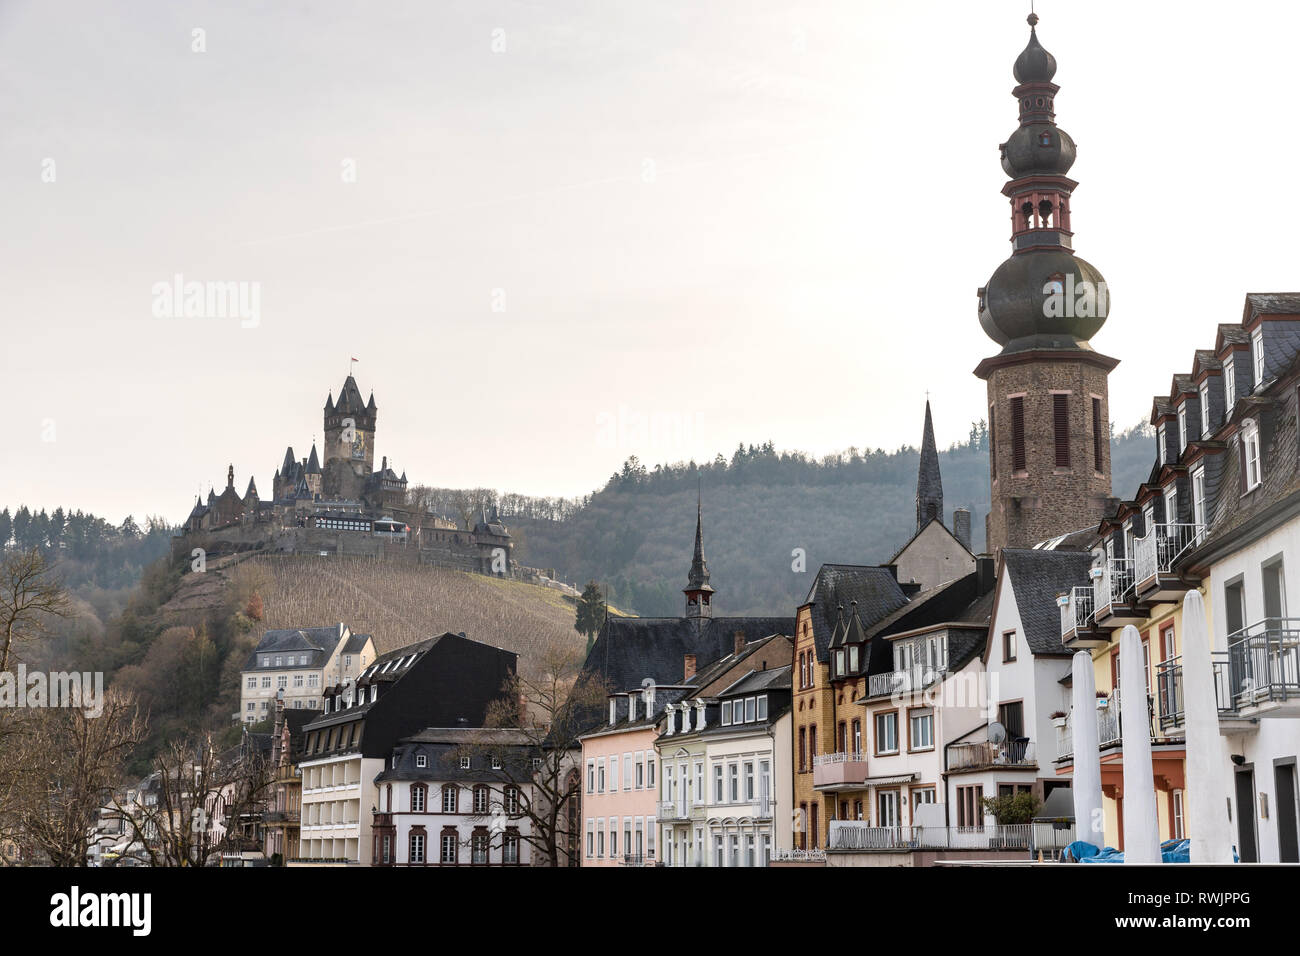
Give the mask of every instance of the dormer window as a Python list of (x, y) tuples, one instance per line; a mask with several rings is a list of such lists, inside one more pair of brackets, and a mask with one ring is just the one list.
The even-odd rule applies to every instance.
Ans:
[(1186, 450), (1188, 438), (1187, 429), (1187, 407), (1185, 402), (1178, 406), (1179, 450), (1180, 454)]
[(1258, 427), (1256, 421), (1247, 419), (1243, 424), (1241, 436), (1242, 462), (1244, 485), (1243, 493), (1250, 492), (1262, 483), (1262, 469), (1260, 457)]
[(1257, 391), (1264, 380), (1265, 368), (1262, 326), (1255, 329), (1251, 336), (1251, 342), (1254, 376), (1254, 386)]
[(1156, 431), (1158, 456), (1157, 463), (1162, 466), (1167, 463), (1167, 452), (1166, 429), (1165, 424), (1162, 420), (1157, 426)]
[(427, 756), (424, 754), (418, 754), (415, 758), (415, 766), (422, 769), (427, 767)]
[(1211, 433), (1210, 426), (1210, 411), (1209, 400), (1210, 390), (1208, 379), (1199, 385), (1199, 394), (1201, 417), (1201, 435), (1202, 439), (1208, 439)]
[(1230, 416), (1235, 405), (1236, 399), (1235, 370), (1235, 354), (1230, 351), (1223, 363), (1226, 415)]

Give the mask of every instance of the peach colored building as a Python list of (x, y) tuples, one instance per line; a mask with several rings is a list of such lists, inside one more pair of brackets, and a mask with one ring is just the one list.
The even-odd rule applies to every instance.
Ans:
[(633, 692), (612, 694), (609, 699), (610, 717), (605, 724), (581, 738), (583, 778), (582, 819), (582, 866), (654, 865), (657, 859), (656, 834), (658, 775), (655, 719), (662, 710), (639, 689)]

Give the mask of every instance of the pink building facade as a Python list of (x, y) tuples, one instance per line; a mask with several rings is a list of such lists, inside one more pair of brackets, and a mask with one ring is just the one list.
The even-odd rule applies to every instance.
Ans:
[(611, 696), (611, 714), (616, 716), (610, 723), (582, 738), (583, 799), (582, 804), (582, 866), (654, 865), (657, 859), (656, 832), (658, 769), (654, 743), (657, 732), (653, 720), (645, 715), (642, 692)]

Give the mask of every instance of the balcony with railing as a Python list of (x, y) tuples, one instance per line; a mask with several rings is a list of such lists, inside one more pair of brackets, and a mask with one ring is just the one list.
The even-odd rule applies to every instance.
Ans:
[[(893, 851), (938, 850), (1024, 851), (1028, 854), (1034, 850), (1042, 831), (1052, 829), (1039, 827), (1029, 823), (972, 827), (873, 826), (861, 821), (831, 821), (828, 851)], [(1065, 839), (1063, 831), (1060, 836), (1053, 838), (1053, 845)], [(1061, 846), (1068, 845), (1068, 839)]]
[(869, 676), (868, 697), (903, 695), (921, 691), (943, 679), (947, 672), (945, 667), (914, 667), (907, 670), (898, 670)]
[(954, 743), (947, 747), (947, 768), (949, 772), (966, 772), (988, 768), (1019, 768), (1032, 769), (1037, 766), (1034, 743), (1028, 737), (1014, 737), (997, 744), (987, 741)]
[(1134, 562), (1132, 558), (1107, 558), (1093, 572), (1094, 610), (1093, 622), (1099, 627), (1110, 629), (1142, 620), (1145, 616), (1145, 610), (1137, 604), (1134, 594)]
[(1092, 586), (1075, 586), (1060, 599), (1062, 643), (1068, 648), (1075, 649), (1103, 646), (1110, 642), (1109, 634), (1097, 628), (1094, 619), (1094, 590)]
[(694, 807), (692, 801), (688, 800), (684, 795), (680, 795), (677, 800), (663, 801), (659, 804), (659, 821), (688, 820)]
[(835, 790), (862, 787), (868, 772), (866, 754), (858, 752), (840, 752), (813, 756), (814, 787), (818, 789)]
[(1273, 617), (1262, 619), (1228, 636), (1226, 659), (1228, 701), (1233, 713), (1240, 717), (1300, 717), (1300, 619)]
[(654, 852), (646, 853), (624, 853), (622, 863), (626, 866), (657, 866)]
[[(1106, 697), (1097, 697), (1095, 717), (1099, 750), (1116, 746), (1121, 740), (1120, 709), (1120, 694), (1117, 688)], [(1058, 762), (1073, 759), (1073, 735), (1068, 729), (1059, 739)], [(1072, 712), (1069, 717), (1069, 721), (1075, 721), (1076, 715)]]
[(1179, 562), (1204, 538), (1205, 526), (1191, 523), (1153, 524), (1146, 536), (1136, 540), (1134, 560), (1134, 588), (1136, 596), (1147, 601), (1170, 600), (1196, 585), (1200, 582), (1185, 578), (1179, 571)]

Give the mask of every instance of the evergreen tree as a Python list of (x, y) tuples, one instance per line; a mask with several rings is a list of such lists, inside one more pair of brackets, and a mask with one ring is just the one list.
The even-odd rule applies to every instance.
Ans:
[(604, 622), (606, 615), (605, 604), (597, 582), (589, 581), (577, 603), (575, 629), (587, 637), (587, 649), (590, 653), (595, 637)]

